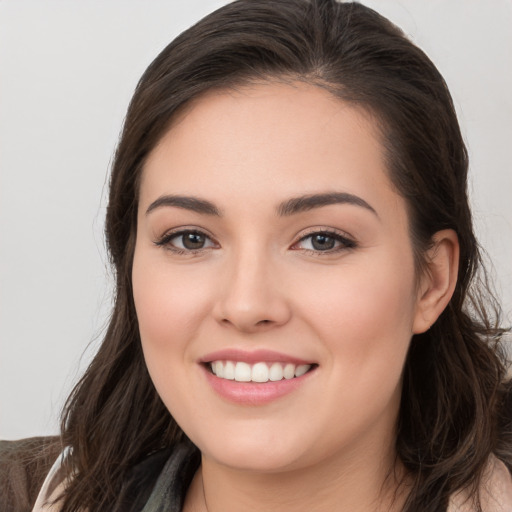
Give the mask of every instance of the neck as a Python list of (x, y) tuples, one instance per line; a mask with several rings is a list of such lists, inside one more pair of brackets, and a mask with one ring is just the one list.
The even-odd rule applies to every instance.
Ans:
[(369, 510), (381, 512), (389, 512), (401, 510), (405, 497), (405, 492), (399, 484), (404, 474), (402, 466), (396, 464), (396, 456), (391, 452), (375, 458), (375, 454), (357, 458), (349, 456), (342, 462), (337, 454), (319, 464), (288, 471), (265, 473), (238, 470), (221, 465), (205, 457), (190, 490), (195, 497), (184, 510), (208, 512), (238, 512), (242, 510), (249, 512), (259, 512), (271, 510), (282, 512), (325, 512), (334, 510), (342, 512), (365, 512)]

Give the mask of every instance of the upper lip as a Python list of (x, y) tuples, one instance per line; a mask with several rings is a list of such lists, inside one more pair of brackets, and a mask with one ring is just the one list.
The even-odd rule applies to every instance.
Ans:
[(297, 365), (312, 364), (314, 362), (290, 355), (270, 350), (260, 349), (249, 351), (232, 348), (230, 349), (224, 349), (212, 352), (198, 359), (200, 363), (209, 363), (213, 361), (228, 361), (252, 363), (263, 362), (273, 362), (292, 363)]

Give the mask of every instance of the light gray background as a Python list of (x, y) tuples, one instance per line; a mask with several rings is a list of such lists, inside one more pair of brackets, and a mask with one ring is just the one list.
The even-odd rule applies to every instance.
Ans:
[[(58, 432), (58, 415), (66, 396), (100, 340), (111, 304), (110, 277), (103, 239), (107, 173), (127, 104), (139, 76), (159, 51), (177, 34), (225, 1), (199, 0), (127, 0), (74, 2), (50, 0), (0, 0), (0, 437), (10, 439)], [(394, 20), (428, 53), (445, 77), (454, 97), (471, 158), (471, 193), (478, 232), (496, 267), (498, 289), (510, 321), (512, 306), (512, 176), (510, 167), (512, 139), (512, 2), (508, 0), (369, 0), (364, 2)]]

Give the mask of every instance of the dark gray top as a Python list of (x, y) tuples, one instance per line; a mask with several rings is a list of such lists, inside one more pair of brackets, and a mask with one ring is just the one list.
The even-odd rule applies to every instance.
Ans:
[(113, 512), (181, 512), (189, 486), (200, 464), (201, 459), (199, 450), (189, 442), (179, 444), (170, 449), (155, 453), (134, 468), (124, 485), (117, 504)]

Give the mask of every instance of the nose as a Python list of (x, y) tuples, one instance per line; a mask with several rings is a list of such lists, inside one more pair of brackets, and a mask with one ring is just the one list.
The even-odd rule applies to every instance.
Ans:
[(251, 252), (240, 256), (234, 261), (227, 263), (228, 268), (221, 278), (222, 282), (214, 312), (217, 320), (224, 325), (233, 327), (242, 332), (251, 333), (264, 331), (287, 323), (291, 316), (290, 305), (286, 295), (286, 287), (279, 275), (279, 271), (269, 258)]

